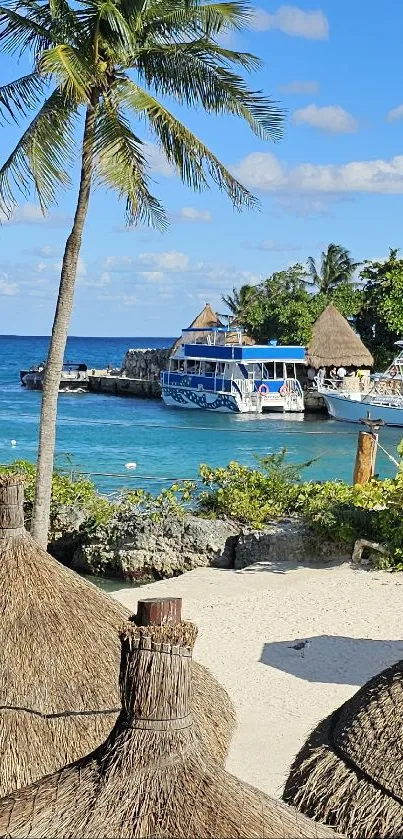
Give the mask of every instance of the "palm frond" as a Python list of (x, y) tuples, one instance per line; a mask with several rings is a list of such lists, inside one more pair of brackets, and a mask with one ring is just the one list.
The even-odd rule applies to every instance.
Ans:
[(307, 263), (308, 271), (311, 277), (312, 284), (317, 284), (319, 280), (320, 282), (320, 277), (317, 270), (316, 264), (314, 259), (311, 255), (307, 261)]
[(100, 182), (117, 190), (120, 198), (126, 200), (126, 215), (128, 223), (132, 224), (138, 221), (152, 224), (160, 229), (166, 229), (167, 221), (163, 208), (158, 201), (149, 191), (147, 165), (142, 149), (143, 143), (132, 131), (126, 119), (110, 101), (106, 100), (98, 108), (95, 130), (94, 149), (96, 171)]
[(10, 7), (5, 4), (0, 5), (0, 46), (5, 52), (12, 53), (18, 52), (19, 56), (27, 50), (31, 50), (36, 54), (48, 47), (53, 43), (53, 36), (49, 29), (32, 19), (16, 12), (10, 2)]
[(172, 41), (175, 37), (179, 40), (193, 37), (206, 36), (211, 38), (227, 30), (240, 30), (248, 27), (253, 16), (253, 10), (248, 3), (235, 0), (228, 2), (205, 4), (200, 3), (196, 0), (161, 0), (144, 7), (141, 16), (141, 32), (144, 38), (157, 38)]
[(51, 76), (55, 79), (59, 89), (64, 92), (67, 98), (78, 103), (85, 103), (89, 102), (90, 91), (95, 79), (91, 73), (91, 68), (86, 59), (85, 55), (80, 54), (79, 50), (67, 44), (59, 44), (54, 47), (43, 51), (40, 61), (40, 70), (43, 74)]
[(46, 83), (36, 72), (17, 79), (0, 87), (0, 118), (7, 122), (7, 116), (11, 117), (15, 122), (18, 122), (18, 117), (25, 117), (30, 110), (37, 106), (43, 93)]
[(138, 117), (146, 120), (151, 128), (169, 163), (173, 165), (183, 181), (197, 191), (207, 188), (209, 176), (219, 188), (227, 193), (236, 208), (256, 206), (257, 202), (248, 190), (241, 185), (206, 146), (152, 95), (128, 78), (118, 80), (115, 87), (115, 93), (122, 104), (131, 109)]
[[(246, 121), (254, 133), (260, 138), (278, 140), (282, 134), (283, 113), (276, 103), (258, 92), (250, 91), (242, 78), (220, 63), (221, 55), (205, 38), (186, 44), (155, 47), (139, 49), (135, 57), (135, 64), (140, 80), (153, 87), (157, 94), (170, 95), (182, 104), (192, 107), (200, 104), (209, 113), (226, 113), (240, 117)], [(251, 66), (253, 57), (225, 50), (225, 63), (229, 64), (231, 60)]]
[(72, 134), (72, 125), (76, 113), (74, 103), (68, 100), (59, 90), (55, 90), (46, 101), (19, 141), (16, 147), (0, 170), (0, 208), (9, 216), (17, 202), (16, 195), (18, 191), (27, 196), (33, 183), (41, 206), (44, 212), (55, 199), (56, 191), (59, 187), (64, 187), (71, 182), (66, 168), (74, 161), (75, 143)]

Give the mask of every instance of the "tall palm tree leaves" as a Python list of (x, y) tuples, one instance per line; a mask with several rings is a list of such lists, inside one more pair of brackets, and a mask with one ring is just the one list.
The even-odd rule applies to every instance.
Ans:
[(117, 190), (119, 197), (126, 200), (126, 216), (129, 223), (140, 221), (144, 223), (151, 223), (162, 230), (168, 225), (163, 208), (147, 189), (148, 178), (147, 163), (143, 153), (143, 143), (132, 131), (126, 119), (109, 100), (98, 106), (95, 130), (94, 147), (95, 168), (99, 181), (106, 186)]
[(57, 188), (67, 186), (70, 182), (68, 168), (73, 163), (76, 149), (73, 134), (73, 125), (76, 114), (75, 104), (67, 99), (59, 90), (55, 90), (45, 102), (22, 136), (12, 153), (0, 169), (0, 196), (2, 209), (10, 216), (16, 201), (16, 189), (28, 196), (33, 183), (41, 206), (44, 211), (55, 201)]
[[(37, 115), (0, 171), (0, 202), (9, 213), (15, 200), (16, 189), (28, 193), (32, 180), (43, 209), (55, 200), (58, 188), (70, 184), (68, 169), (74, 153), (76, 139), (72, 134), (72, 126), (81, 107), (96, 109), (96, 135), (94, 145), (94, 166), (99, 180), (125, 197), (128, 220), (144, 219), (163, 226), (165, 219), (161, 206), (149, 191), (147, 169), (140, 141), (129, 122), (134, 118), (145, 121), (170, 163), (185, 183), (197, 190), (205, 189), (211, 180), (227, 193), (236, 207), (255, 205), (256, 201), (209, 149), (157, 98), (169, 96), (188, 106), (202, 106), (207, 113), (234, 115), (243, 119), (260, 138), (276, 139), (280, 136), (283, 116), (275, 102), (250, 89), (234, 67), (252, 71), (260, 64), (253, 55), (225, 49), (214, 38), (225, 29), (240, 28), (248, 23), (250, 8), (243, 0), (210, 4), (195, 0), (78, 0), (70, 5), (69, 0), (3, 0), (0, 10), (0, 46), (11, 51), (31, 51), (35, 68), (32, 73), (0, 89), (0, 115), (17, 119), (40, 105)], [(47, 86), (56, 89), (41, 106)], [(134, 71), (137, 82), (128, 77)]]
[(315, 260), (310, 256), (307, 262), (308, 271), (311, 277), (311, 284), (316, 286), (320, 292), (326, 294), (334, 290), (343, 283), (351, 282), (354, 272), (361, 263), (353, 261), (348, 250), (339, 245), (333, 243), (328, 245), (327, 251), (322, 252), (320, 269), (318, 270)]
[(253, 206), (256, 202), (252, 195), (239, 183), (201, 141), (152, 95), (127, 78), (117, 81), (118, 98), (139, 117), (143, 117), (149, 124), (169, 163), (173, 165), (183, 181), (198, 192), (208, 185), (208, 177), (215, 181), (219, 187), (229, 195), (234, 205), (239, 208), (243, 205)]

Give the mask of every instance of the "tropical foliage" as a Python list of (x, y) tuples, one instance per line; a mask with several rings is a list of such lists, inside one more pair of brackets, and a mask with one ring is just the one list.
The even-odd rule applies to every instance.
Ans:
[[(298, 263), (283, 271), (276, 272), (263, 282), (253, 288), (247, 295), (243, 295), (243, 303), (237, 308), (232, 309), (238, 322), (242, 324), (250, 335), (258, 342), (264, 342), (270, 339), (275, 339), (284, 344), (290, 343), (306, 345), (310, 340), (313, 323), (330, 302), (334, 303), (344, 316), (350, 318), (357, 314), (361, 304), (361, 291), (346, 281), (342, 281), (326, 293), (322, 291), (314, 292), (308, 290), (310, 281), (308, 272), (302, 264)], [(237, 298), (233, 293), (231, 300), (234, 304)]]
[(260, 139), (280, 137), (283, 115), (275, 103), (249, 88), (241, 74), (259, 68), (257, 57), (222, 46), (222, 36), (248, 25), (251, 12), (244, 0), (205, 3), (201, 0), (107, 0), (5, 0), (0, 9), (0, 48), (7, 53), (22, 55), (31, 61), (31, 72), (0, 87), (0, 116), (24, 124), (22, 136), (0, 170), (0, 209), (11, 215), (19, 192), (27, 195), (33, 188), (44, 212), (56, 200), (60, 189), (71, 185), (73, 164), (79, 159), (81, 170), (76, 212), (64, 253), (58, 299), (44, 381), (41, 415), (33, 533), (42, 544), (46, 543), (50, 506), (58, 389), (72, 307), (78, 259), (93, 181), (114, 190), (124, 203), (128, 223), (147, 222), (163, 228), (167, 224), (164, 209), (151, 191), (146, 149), (142, 136), (144, 125), (182, 180), (196, 191), (206, 188), (213, 180), (238, 208), (255, 205), (254, 198), (232, 175), (209, 148), (179, 119), (167, 103), (202, 109), (208, 114), (227, 114), (242, 119)]
[(374, 355), (377, 366), (381, 369), (391, 362), (396, 352), (395, 341), (403, 338), (403, 259), (398, 259), (398, 249), (390, 249), (389, 258), (383, 262), (373, 261), (367, 261), (361, 273), (361, 277), (365, 282), (364, 299), (356, 320), (357, 327), (364, 342)]
[(321, 293), (326, 295), (333, 291), (341, 285), (351, 283), (354, 273), (361, 263), (353, 261), (348, 250), (337, 244), (331, 243), (321, 255), (321, 262), (319, 270), (313, 257), (309, 257), (307, 263), (311, 284)]
[(330, 302), (334, 304), (356, 329), (365, 344), (372, 353), (378, 369), (384, 369), (396, 353), (395, 341), (403, 338), (403, 259), (398, 258), (398, 249), (390, 249), (389, 257), (383, 261), (354, 262), (346, 249), (339, 245), (332, 244), (322, 253), (320, 270), (311, 256), (308, 260), (307, 267), (299, 263), (284, 270), (276, 272), (254, 288), (243, 287), (242, 295), (234, 289), (232, 295), (223, 299), (250, 335), (258, 342), (276, 338), (281, 343), (308, 344), (313, 323)]

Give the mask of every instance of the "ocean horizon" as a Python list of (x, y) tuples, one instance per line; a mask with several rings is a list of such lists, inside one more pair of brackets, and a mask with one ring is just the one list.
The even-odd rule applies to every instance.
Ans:
[[(298, 464), (313, 459), (313, 464), (302, 472), (303, 479), (324, 480), (339, 478), (351, 483), (359, 426), (334, 421), (318, 415), (253, 415), (211, 414), (202, 411), (166, 408), (162, 401), (86, 393), (64, 393), (59, 396), (56, 466), (60, 468), (75, 468), (89, 474), (101, 491), (110, 493), (123, 487), (143, 487), (155, 493), (179, 479), (197, 479), (200, 464), (225, 465), (232, 459), (253, 466), (257, 457), (278, 451), (285, 445), (289, 461)], [(21, 387), (19, 371), (46, 359), (49, 336), (0, 335), (0, 463), (7, 464), (17, 459), (36, 461), (41, 394)], [(91, 368), (120, 367), (127, 350), (131, 348), (160, 348), (172, 346), (176, 336), (148, 336), (100, 337), (69, 336), (65, 357), (68, 361), (85, 363)], [(399, 429), (386, 428), (380, 432), (381, 444), (394, 456), (403, 432)], [(396, 468), (380, 450), (377, 461), (377, 470), (382, 477), (395, 474)], [(137, 470), (128, 470), (125, 464), (135, 461)]]

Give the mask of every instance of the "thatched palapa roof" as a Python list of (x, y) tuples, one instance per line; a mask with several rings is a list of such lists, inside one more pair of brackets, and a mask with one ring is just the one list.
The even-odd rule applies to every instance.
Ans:
[(349, 700), (330, 716), (317, 726), (294, 761), (284, 792), (284, 799), (307, 815), (333, 826), (353, 839), (400, 839), (403, 835), (403, 779), (402, 770), (403, 678), (403, 661), (399, 661), (370, 680)]
[(186, 839), (237, 839), (319, 837), (335, 836), (333, 831), (314, 823), (280, 802), (274, 800), (230, 775), (211, 756), (197, 734), (191, 714), (191, 656), (197, 630), (191, 623), (181, 622), (175, 625), (145, 626), (126, 625), (121, 633), (122, 653), (120, 673), (122, 711), (109, 737), (101, 747), (85, 758), (0, 801), (0, 835), (20, 839), (30, 836), (50, 836), (56, 839), (102, 839), (107, 836), (116, 839)]
[[(96, 587), (62, 565), (40, 548), (24, 528), (23, 484), (19, 475), (0, 475), (0, 582), (1, 600), (0, 623), (0, 796), (27, 784), (92, 750), (102, 742), (111, 730), (120, 708), (118, 677), (120, 654), (118, 629), (131, 613)], [(227, 694), (201, 665), (195, 664), (195, 714), (202, 734), (220, 758), (224, 757), (234, 726), (234, 713)], [(215, 710), (220, 703), (220, 714)]]
[[(210, 304), (208, 302), (203, 309), (190, 324), (189, 328), (201, 329), (215, 327), (221, 327), (224, 325), (221, 321), (218, 315), (212, 308)], [(242, 337), (242, 343), (245, 345), (253, 345), (255, 342), (245, 332)], [(228, 335), (225, 341), (229, 344), (239, 342), (235, 333), (232, 335)], [(176, 352), (180, 347), (182, 342), (182, 337), (179, 337), (172, 347), (172, 353)], [(199, 332), (198, 341), (202, 342), (206, 341), (208, 333)]]
[(316, 369), (322, 367), (344, 366), (369, 367), (373, 366), (373, 358), (359, 337), (334, 305), (330, 303), (314, 323), (312, 337), (307, 350), (307, 362)]

